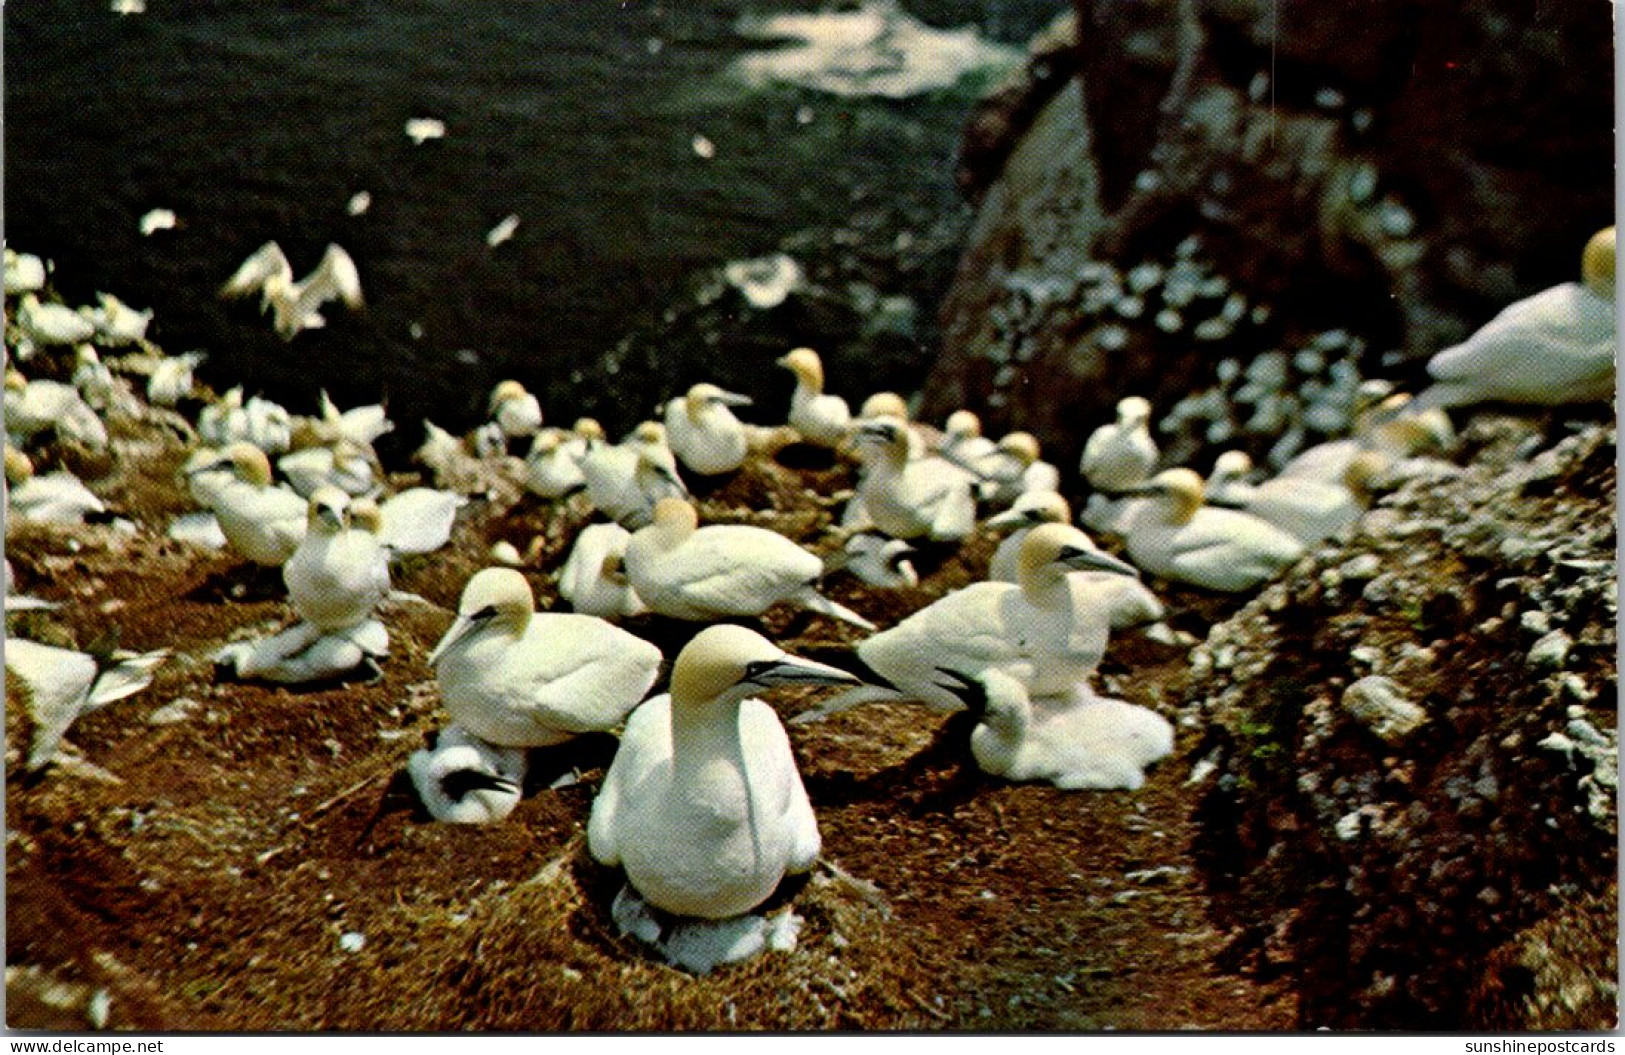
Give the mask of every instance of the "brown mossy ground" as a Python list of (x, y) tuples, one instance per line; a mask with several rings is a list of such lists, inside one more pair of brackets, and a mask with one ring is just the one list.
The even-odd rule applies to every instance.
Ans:
[[(9, 632), (83, 648), (115, 631), (123, 648), (173, 650), (150, 689), (81, 719), (68, 735), (83, 763), (26, 776), (16, 764), (29, 724), (13, 693), (7, 712), (7, 948), (10, 1028), (86, 1028), (85, 997), (106, 990), (111, 1028), (143, 1030), (723, 1030), (1290, 1029), (1296, 1006), (1286, 990), (1216, 963), (1230, 936), (1216, 928), (1193, 862), (1187, 740), (1138, 793), (1073, 793), (988, 779), (968, 761), (966, 722), (902, 704), (862, 707), (791, 732), (830, 860), (794, 897), (805, 923), (798, 948), (695, 978), (655, 962), (609, 922), (608, 906), (621, 880), (586, 855), (582, 830), (607, 753), (601, 741), (535, 763), (550, 774), (582, 767), (578, 783), (530, 791), (509, 820), (483, 829), (425, 823), (399, 793), (397, 776), (408, 754), (445, 719), (425, 656), (447, 625), (463, 584), (499, 539), (533, 551), (527, 570), (543, 608), (558, 604), (551, 579), (586, 512), (527, 499), (512, 508), (470, 507), (449, 550), (405, 562), (395, 584), (428, 600), (388, 609), (392, 649), (380, 680), (298, 689), (218, 680), (209, 657), (225, 640), (275, 629), (291, 617), (275, 575), (163, 538), (169, 518), (187, 505), (174, 476), (184, 451), (149, 427), (123, 426), (115, 472), (98, 484), (138, 529), (14, 530), (6, 544), (22, 590), (64, 603), (59, 611), (8, 617)], [(701, 500), (705, 520), (753, 519), (818, 548), (851, 472), (758, 461)], [(1100, 676), (1109, 692), (1170, 713), (1186, 671), (1185, 652), (1131, 633), (1117, 637)], [(980, 573), (993, 542), (981, 537), (930, 566), (920, 588), (883, 594), (838, 574), (827, 590), (884, 627)], [(775, 609), (761, 624), (788, 648), (819, 655), (852, 645), (862, 633), (819, 617)], [(1235, 604), (1175, 593), (1175, 624), (1198, 633)], [(671, 655), (698, 627), (646, 617), (628, 623)], [(772, 700), (786, 717), (812, 703), (814, 695), (785, 692)], [(365, 939), (355, 952), (339, 944), (352, 931)]]

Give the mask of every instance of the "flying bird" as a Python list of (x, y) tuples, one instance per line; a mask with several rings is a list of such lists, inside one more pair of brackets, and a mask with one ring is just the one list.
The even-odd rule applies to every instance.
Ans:
[(358, 271), (350, 255), (336, 244), (330, 244), (316, 268), (301, 281), (295, 283), (292, 266), (280, 246), (271, 240), (248, 258), (222, 288), (221, 295), (230, 298), (261, 292), (261, 311), (272, 310), (277, 333), (285, 340), (291, 340), (302, 330), (323, 327), (326, 321), (318, 310), (329, 300), (339, 300), (352, 309), (360, 309), (364, 304)]

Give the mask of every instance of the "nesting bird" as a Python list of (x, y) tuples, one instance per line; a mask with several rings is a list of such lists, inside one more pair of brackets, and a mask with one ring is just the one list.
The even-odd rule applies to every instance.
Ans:
[(6, 515), (22, 521), (56, 524), (82, 524), (87, 516), (105, 513), (106, 508), (102, 501), (71, 473), (61, 470), (42, 476), (37, 476), (31, 459), (9, 444), (4, 450), (6, 485)]
[(946, 679), (981, 718), (971, 737), (971, 752), (982, 771), (1014, 781), (1046, 781), (1061, 789), (1134, 790), (1144, 785), (1144, 769), (1173, 752), (1173, 726), (1157, 712), (1119, 700), (1099, 696), (1082, 686), (1057, 699), (1033, 700), (1021, 682), (993, 668), (969, 676), (945, 670)]
[(799, 775), (786, 733), (773, 709), (750, 694), (787, 684), (852, 684), (851, 674), (787, 654), (758, 634), (737, 625), (719, 624), (702, 630), (680, 653), (673, 668), (670, 693), (651, 699), (633, 713), (594, 804), (588, 824), (588, 849), (599, 863), (624, 868), (629, 885), (651, 905), (678, 916), (717, 920), (749, 913), (769, 897), (785, 875), (811, 870), (821, 850), (817, 821)]
[(1367, 449), (1353, 455), (1340, 481), (1326, 481), (1310, 476), (1288, 477), (1278, 476), (1256, 485), (1239, 482), (1252, 467), (1244, 452), (1228, 451), (1215, 462), (1214, 478), (1208, 482), (1207, 493), (1213, 497), (1215, 480), (1221, 483), (1222, 500), (1213, 498), (1216, 504), (1232, 505), (1277, 527), (1309, 546), (1337, 535), (1357, 521), (1371, 503), (1371, 483), (1392, 461), (1384, 452)]
[(1018, 583), (976, 582), (952, 593), (859, 644), (856, 657), (867, 667), (866, 684), (841, 694), (796, 720), (809, 720), (873, 700), (918, 700), (943, 713), (961, 708), (964, 702), (940, 672), (946, 668), (969, 676), (994, 667), (1021, 682), (1032, 695), (1055, 695), (1087, 681), (1104, 655), (1110, 628), (1110, 608), (1089, 582), (1075, 581), (1072, 572), (1089, 570), (1133, 577), (1134, 569), (1098, 549), (1084, 532), (1065, 524), (1044, 524), (1031, 531), (1022, 545)]
[(526, 486), (531, 492), (548, 499), (562, 498), (585, 487), (585, 478), (582, 472), (578, 455), (574, 453), (569, 442), (570, 434), (559, 428), (542, 428), (535, 436), (525, 461)]
[(916, 551), (914, 547), (902, 540), (864, 532), (847, 537), (840, 554), (826, 563), (826, 571), (845, 569), (869, 585), (887, 589), (913, 587), (919, 584), (919, 575), (910, 558)]
[(580, 463), (588, 499), (595, 508), (611, 519), (631, 529), (642, 527), (652, 518), (654, 506), (663, 497), (687, 497), (688, 491), (680, 476), (675, 457), (667, 444), (664, 426), (657, 422), (643, 422), (619, 445), (608, 445), (599, 438), (591, 438)]
[(860, 502), (864, 520), (880, 532), (902, 540), (961, 541), (974, 530), (976, 509), (972, 475), (944, 460), (924, 457), (923, 443), (903, 418), (884, 415), (861, 419), (856, 432), (857, 449), (866, 469), (853, 501)]
[(235, 550), (255, 563), (275, 567), (284, 564), (303, 540), (308, 517), (308, 502), (296, 492), (274, 485), (270, 463), (264, 452), (251, 444), (238, 441), (214, 456), (202, 458), (190, 473), (210, 472), (218, 466), (229, 466), (232, 474), (229, 479), (221, 479), (209, 488), (210, 507), (228, 541)]
[(433, 745), (414, 752), (408, 759), (407, 772), (427, 812), (437, 821), (464, 824), (494, 823), (507, 817), (520, 800), (527, 764), (523, 750), (491, 745), (453, 724), (439, 731)]
[(1124, 398), (1117, 405), (1117, 421), (1094, 430), (1086, 442), (1080, 461), (1079, 470), (1095, 491), (1109, 493), (1120, 492), (1150, 479), (1160, 453), (1149, 431), (1150, 402), (1138, 396)]
[(807, 442), (821, 447), (837, 448), (844, 442), (851, 426), (851, 413), (844, 399), (824, 392), (825, 377), (820, 357), (812, 348), (796, 348), (776, 361), (778, 365), (790, 370), (796, 377), (796, 387), (792, 395), (788, 423)]
[(444, 704), (454, 723), (489, 743), (510, 747), (548, 746), (587, 732), (608, 730), (619, 724), (641, 700), (654, 681), (662, 657), (655, 646), (594, 616), (564, 613), (536, 613), (530, 585), (519, 571), (508, 568), (488, 568), (472, 576), (463, 590), (456, 619), (427, 659), (436, 671)]
[(1457, 406), (1496, 401), (1547, 406), (1606, 400), (1614, 396), (1616, 352), (1615, 285), (1615, 229), (1612, 225), (1591, 237), (1582, 254), (1582, 283), (1566, 282), (1510, 305), (1461, 344), (1437, 353), (1427, 364), (1435, 383), (1417, 397), (1414, 409)]
[(157, 363), (149, 377), (146, 391), (148, 402), (158, 405), (172, 407), (191, 395), (194, 385), (194, 371), (207, 357), (205, 352), (193, 351), (174, 356), (165, 356)]
[(500, 382), (494, 389), (490, 397), (488, 414), (498, 426), (503, 436), (512, 439), (536, 434), (543, 424), (543, 413), (537, 397), (526, 390), (520, 382), (511, 379)]
[(979, 477), (987, 477), (994, 472), (998, 457), (998, 445), (983, 435), (980, 419), (973, 411), (962, 409), (951, 414), (945, 423), (943, 439), (937, 451), (942, 457)]
[(358, 270), (348, 253), (336, 244), (330, 244), (315, 269), (301, 281), (295, 282), (291, 264), (278, 244), (271, 240), (248, 258), (222, 287), (221, 295), (225, 297), (245, 296), (258, 291), (261, 295), (261, 311), (272, 310), (276, 332), (285, 340), (291, 340), (302, 331), (326, 326), (319, 310), (326, 302), (337, 299), (352, 309), (360, 309), (364, 304)]
[(352, 526), (348, 513), (349, 496), (336, 488), (326, 487), (316, 490), (309, 499), (306, 535), (282, 569), (291, 602), (301, 618), (325, 633), (345, 631), (372, 618), (373, 612), (390, 594), (390, 577), (387, 552), (373, 533)]
[(45, 379), (28, 381), (14, 369), (5, 373), (3, 404), (7, 435), (23, 441), (41, 432), (51, 432), (58, 438), (78, 443), (92, 450), (100, 451), (106, 448), (109, 438), (106, 426), (73, 385)]
[(1130, 492), (1145, 495), (1143, 500), (1131, 503), (1119, 525), (1131, 560), (1141, 568), (1160, 577), (1223, 592), (1248, 591), (1273, 578), (1302, 556), (1305, 548), (1296, 538), (1259, 518), (1237, 511), (1204, 505), (1204, 483), (1200, 475), (1186, 468), (1167, 469)]
[(824, 574), (824, 561), (779, 533), (750, 525), (699, 525), (693, 504), (679, 498), (664, 498), (656, 504), (652, 523), (634, 533), (626, 546), (625, 561), (627, 579), (649, 610), (672, 618), (702, 620), (759, 615), (778, 603), (786, 602), (868, 629), (875, 628), (867, 619), (818, 593), (815, 587)]
[(615, 523), (588, 524), (578, 535), (558, 578), (558, 592), (577, 612), (610, 620), (637, 615), (648, 610), (628, 581), (625, 566), (625, 554), (630, 532)]
[(735, 471), (743, 464), (749, 448), (745, 427), (729, 408), (751, 405), (749, 397), (724, 390), (715, 385), (701, 382), (691, 387), (685, 396), (669, 400), (664, 411), (664, 422), (667, 439), (672, 451), (688, 471), (707, 476)]
[(35, 292), (24, 293), (15, 313), (14, 322), (24, 336), (38, 346), (79, 344), (94, 339), (96, 332), (96, 326), (73, 309), (55, 302), (41, 302)]

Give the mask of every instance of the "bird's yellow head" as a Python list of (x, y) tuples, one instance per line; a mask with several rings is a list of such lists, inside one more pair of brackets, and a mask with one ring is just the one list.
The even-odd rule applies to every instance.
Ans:
[(489, 403), (489, 413), (493, 414), (503, 405), (511, 401), (526, 398), (529, 394), (522, 384), (516, 380), (508, 379), (500, 382), (493, 390)]
[(909, 418), (909, 410), (906, 402), (895, 392), (884, 391), (873, 394), (866, 399), (859, 411), (858, 418), (869, 418), (885, 416), (897, 418), (907, 422)]
[(34, 468), (31, 459), (21, 451), (14, 447), (7, 445), (4, 449), (4, 457), (5, 477), (8, 484), (13, 487), (19, 486), (32, 478), (34, 474)]
[(779, 358), (775, 363), (792, 371), (801, 383), (813, 391), (822, 392), (824, 381), (824, 373), (820, 357), (816, 351), (807, 347), (799, 347)]
[(1610, 298), (1614, 297), (1616, 240), (1615, 227), (1609, 226), (1595, 234), (1588, 242), (1582, 254), (1582, 277), (1586, 286), (1600, 295)]
[(273, 481), (272, 470), (267, 454), (259, 448), (245, 441), (237, 441), (226, 446), (221, 453), (222, 462), (229, 463), (238, 479), (258, 487), (270, 487)]
[(1039, 442), (1032, 434), (1022, 431), (1007, 433), (998, 443), (999, 450), (1013, 457), (1023, 466), (1030, 466), (1038, 460), (1041, 452)]
[(786, 684), (851, 685), (858, 679), (838, 669), (788, 654), (754, 631), (734, 624), (720, 623), (706, 627), (685, 646), (672, 667), (671, 692), (674, 716), (683, 710), (713, 703), (738, 703), (754, 691)]
[(1137, 396), (1132, 396), (1121, 399), (1117, 405), (1118, 424), (1123, 427), (1132, 428), (1148, 423), (1151, 412), (1151, 405), (1148, 400)]
[(982, 426), (979, 418), (974, 412), (967, 409), (961, 409), (951, 414), (945, 422), (944, 430), (950, 438), (963, 440), (982, 436)]
[(1168, 522), (1176, 525), (1188, 523), (1202, 506), (1205, 493), (1205, 484), (1203, 478), (1193, 470), (1181, 467), (1164, 470), (1147, 483), (1131, 490), (1135, 493), (1142, 493), (1164, 503)]
[(348, 516), (349, 496), (337, 487), (323, 486), (312, 492), (308, 501), (308, 529), (324, 535), (334, 535), (344, 530), (349, 524)]
[(434, 666), (449, 651), (476, 635), (493, 628), (512, 638), (518, 638), (523, 634), (534, 612), (534, 598), (530, 585), (523, 575), (514, 568), (486, 568), (470, 578), (463, 591), (455, 620), (428, 657), (427, 663)]

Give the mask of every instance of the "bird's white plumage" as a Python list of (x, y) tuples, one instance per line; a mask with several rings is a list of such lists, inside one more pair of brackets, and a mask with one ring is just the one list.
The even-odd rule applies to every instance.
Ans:
[(122, 652), (100, 661), (91, 655), (8, 636), (4, 650), (5, 668), (21, 680), (28, 690), (24, 700), (34, 724), (26, 764), (29, 769), (41, 768), (56, 757), (65, 732), (82, 714), (136, 693), (150, 685), (156, 669), (169, 653), (165, 649), (142, 654)]
[(861, 504), (863, 518), (877, 530), (892, 537), (907, 540), (926, 538), (936, 541), (961, 541), (975, 528), (974, 476), (944, 459), (925, 456), (921, 441), (904, 420), (889, 415), (862, 420), (857, 430), (858, 448), (865, 470), (854, 499)]
[(1157, 489), (1151, 496), (1130, 502), (1119, 524), (1130, 559), (1139, 567), (1161, 577), (1224, 592), (1240, 592), (1252, 589), (1275, 577), (1304, 554), (1303, 545), (1295, 537), (1248, 513), (1202, 505), (1202, 479), (1188, 469), (1165, 470), (1144, 487)]
[(1605, 400), (1614, 396), (1616, 380), (1616, 317), (1614, 296), (1615, 230), (1610, 226), (1593, 238), (1584, 251), (1582, 266), (1585, 282), (1560, 284), (1510, 305), (1462, 343), (1438, 353), (1427, 364), (1435, 383), (1417, 397), (1417, 408), (1468, 405), (1492, 400), (1523, 404), (1552, 405)]
[(96, 334), (96, 326), (73, 309), (59, 303), (42, 301), (33, 293), (26, 293), (20, 300), (13, 319), (22, 334), (38, 345), (72, 345), (92, 340)]
[(783, 727), (772, 708), (749, 694), (773, 685), (798, 682), (851, 683), (851, 675), (790, 656), (754, 632), (728, 623), (706, 628), (686, 646), (673, 668), (672, 692), (650, 700), (633, 713), (592, 809), (588, 829), (588, 848), (598, 862), (624, 867), (630, 885), (652, 905), (679, 916), (718, 919), (749, 913), (771, 894), (785, 875), (811, 869), (821, 849), (818, 828)]
[(301, 281), (295, 282), (291, 264), (277, 243), (271, 240), (248, 258), (221, 288), (221, 295), (229, 298), (260, 292), (262, 310), (272, 310), (276, 332), (286, 340), (290, 340), (303, 330), (323, 327), (326, 321), (318, 310), (329, 300), (339, 300), (354, 310), (363, 306), (359, 273), (353, 260), (341, 246), (330, 244), (315, 269)]
[(421, 487), (402, 491), (385, 499), (379, 506), (378, 540), (391, 552), (397, 554), (419, 554), (432, 552), (445, 546), (450, 540), (458, 512), (469, 502), (465, 497), (453, 492)]
[(808, 443), (831, 448), (839, 447), (846, 439), (851, 427), (852, 417), (847, 403), (838, 396), (824, 393), (824, 374), (821, 362), (816, 352), (809, 348), (798, 348), (777, 360), (777, 364), (790, 370), (796, 375), (797, 383), (791, 399), (788, 423)]
[(87, 515), (103, 513), (107, 510), (101, 500), (70, 472), (60, 470), (41, 476), (35, 476), (31, 459), (9, 445), (5, 450), (5, 464), (7, 481), (6, 508), (8, 516), (27, 521), (57, 524), (82, 524)]
[(563, 497), (585, 486), (585, 478), (582, 472), (579, 453), (567, 442), (569, 434), (558, 428), (544, 428), (536, 434), (525, 462), (526, 486), (532, 492), (544, 498), (554, 499)]
[(664, 427), (658, 423), (645, 422), (620, 444), (611, 446), (599, 440), (590, 441), (580, 461), (588, 501), (608, 518), (634, 530), (650, 522), (656, 502), (663, 497), (687, 497), (688, 491), (682, 480), (675, 458), (666, 441)]
[(379, 490), (382, 473), (372, 449), (343, 437), (331, 446), (305, 447), (278, 458), (277, 467), (287, 478), (294, 491), (306, 497), (325, 486), (336, 487), (353, 496), (371, 494)]
[(1090, 569), (1128, 573), (1132, 570), (1099, 551), (1083, 532), (1066, 524), (1047, 524), (1033, 530), (1023, 545), (1019, 583), (977, 582), (949, 594), (887, 630), (869, 637), (857, 647), (858, 658), (893, 687), (862, 686), (827, 701), (808, 718), (823, 716), (871, 699), (918, 699), (940, 712), (962, 708), (962, 698), (944, 685), (941, 667), (969, 675), (994, 667), (1015, 678), (1036, 695), (1056, 695), (1088, 680), (1105, 653), (1111, 622), (1111, 606), (1093, 584), (1072, 572)]
[(1150, 478), (1158, 458), (1158, 449), (1149, 431), (1150, 404), (1141, 397), (1127, 397), (1117, 404), (1117, 421), (1097, 428), (1086, 442), (1080, 461), (1079, 471), (1096, 491), (1118, 492), (1137, 485)]
[(19, 253), (6, 246), (4, 253), (4, 293), (10, 295), (37, 292), (45, 287), (47, 277), (47, 269), (43, 260), (35, 254)]
[(370, 619), (342, 631), (325, 633), (304, 620), (266, 638), (228, 644), (216, 652), (213, 658), (216, 664), (230, 670), (235, 677), (287, 684), (300, 684), (325, 680), (346, 675), (372, 660), (387, 657), (389, 646), (388, 630), (378, 619)]
[(651, 611), (674, 618), (700, 620), (757, 615), (785, 601), (871, 629), (869, 621), (817, 593), (815, 586), (825, 570), (822, 559), (772, 530), (748, 525), (712, 525), (697, 527), (693, 506), (679, 499), (666, 499), (657, 505), (653, 522), (632, 535), (625, 550), (626, 573), (633, 589)]
[(408, 774), (426, 810), (435, 820), (450, 823), (475, 824), (493, 823), (506, 818), (520, 801), (527, 764), (523, 750), (489, 744), (455, 724), (440, 730), (433, 747), (426, 747), (413, 753), (408, 760)]
[(207, 357), (204, 352), (194, 351), (172, 356), (165, 356), (159, 360), (149, 377), (146, 389), (148, 401), (158, 405), (171, 407), (191, 395), (194, 385), (194, 371)]
[(457, 618), (431, 655), (446, 708), (453, 721), (484, 740), (503, 746), (547, 746), (586, 732), (612, 729), (638, 704), (654, 681), (661, 659), (659, 649), (599, 618), (574, 613), (536, 613), (528, 582), (514, 569), (488, 568), (474, 575), (465, 586)]
[(517, 381), (505, 380), (495, 387), (491, 396), (489, 411), (493, 420), (504, 437), (513, 438), (533, 435), (542, 427), (543, 413), (539, 401), (535, 395), (529, 392)]
[(73, 385), (44, 379), (28, 381), (15, 371), (6, 373), (4, 396), (4, 411), (7, 434), (24, 440), (43, 432), (52, 432), (59, 438), (79, 443), (93, 450), (105, 450), (109, 439), (106, 426)]
[(847, 570), (869, 585), (884, 588), (901, 588), (918, 586), (919, 581), (918, 573), (909, 557), (916, 550), (905, 541), (867, 533), (860, 533), (847, 538), (837, 566)]
[(630, 532), (615, 523), (594, 523), (586, 526), (578, 535), (558, 578), (558, 592), (576, 612), (606, 619), (615, 619), (637, 615), (648, 610), (626, 578), (624, 559)]
[(348, 515), (348, 496), (334, 488), (321, 488), (310, 496), (306, 534), (283, 568), (283, 576), (292, 605), (303, 619), (325, 633), (345, 631), (372, 618), (374, 610), (391, 592), (387, 551), (372, 533), (351, 526)]
[(749, 448), (745, 427), (729, 408), (750, 405), (750, 399), (708, 383), (700, 383), (691, 387), (686, 395), (669, 401), (664, 411), (664, 423), (670, 448), (685, 468), (700, 475), (714, 475), (735, 471), (743, 464)]
[(1046, 781), (1062, 789), (1133, 790), (1143, 786), (1145, 768), (1173, 752), (1173, 726), (1157, 712), (1122, 701), (1099, 696), (1086, 686), (1050, 699), (1032, 699), (1019, 681), (991, 668), (973, 676), (973, 689), (985, 703), (985, 714), (971, 735), (971, 751), (982, 771), (1014, 781)]
[(232, 477), (211, 487), (210, 508), (232, 548), (255, 563), (279, 567), (291, 556), (304, 536), (308, 514), (307, 501), (296, 493), (273, 484), (269, 464), (263, 453), (248, 443), (231, 444), (220, 457), (232, 467)]

